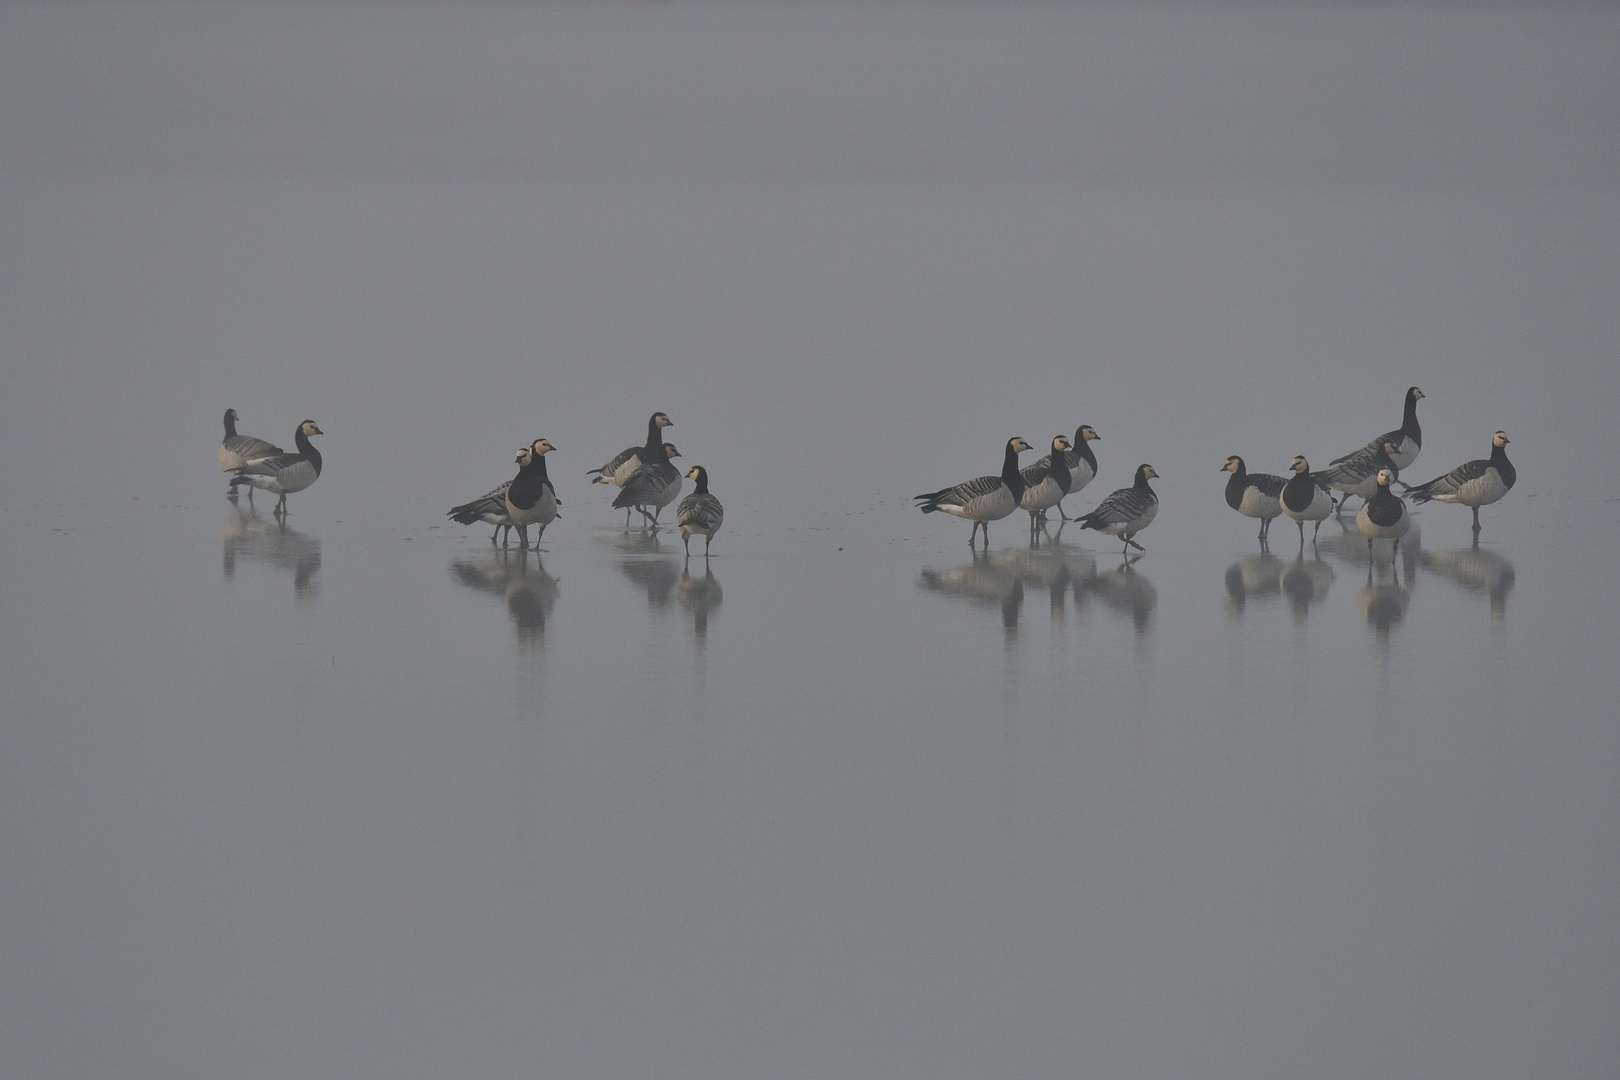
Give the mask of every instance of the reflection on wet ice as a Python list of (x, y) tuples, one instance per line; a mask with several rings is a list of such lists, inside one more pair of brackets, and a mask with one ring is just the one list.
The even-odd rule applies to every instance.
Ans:
[(1450, 580), (1466, 593), (1487, 593), (1490, 601), (1492, 622), (1498, 625), (1504, 621), (1507, 594), (1514, 588), (1516, 577), (1512, 563), (1497, 552), (1479, 548), (1477, 540), (1472, 547), (1465, 549), (1419, 553), (1419, 564), (1422, 568)]
[(1369, 566), (1366, 583), (1357, 594), (1357, 607), (1367, 622), (1375, 631), (1381, 645), (1387, 645), (1391, 629), (1402, 620), (1409, 604), (1410, 592), (1400, 584), (1398, 574), (1393, 566), (1388, 566), (1386, 578), (1382, 573), (1375, 583), (1373, 568)]
[(451, 565), (451, 572), (457, 581), (471, 588), (503, 598), (520, 641), (539, 643), (558, 594), (556, 579), (546, 572), (539, 552), (522, 549), (500, 549), (477, 557), (456, 559)]
[(705, 558), (702, 577), (695, 577), (690, 573), (690, 560), (683, 566), (677, 588), (677, 601), (691, 618), (695, 635), (700, 641), (706, 638), (709, 617), (721, 607), (723, 594), (720, 586)]
[(1282, 562), (1267, 552), (1242, 556), (1228, 567), (1225, 574), (1228, 613), (1235, 617), (1240, 615), (1249, 601), (1273, 597), (1280, 595)]
[(1332, 567), (1318, 555), (1309, 561), (1301, 555), (1284, 567), (1280, 575), (1279, 584), (1282, 593), (1289, 601), (1296, 625), (1301, 625), (1306, 621), (1310, 606), (1324, 601), (1335, 576)]
[(1157, 604), (1157, 593), (1151, 581), (1133, 567), (1134, 559), (1100, 573), (1093, 573), (1075, 583), (1076, 597), (1084, 603), (1084, 597), (1093, 596), (1099, 598), (1110, 610), (1131, 616), (1135, 630), (1139, 635), (1150, 629), (1152, 616)]
[(290, 570), (294, 576), (295, 597), (300, 602), (312, 602), (317, 594), (316, 576), (321, 566), (321, 544), (319, 539), (288, 527), (281, 521), (263, 518), (253, 509), (234, 508), (226, 513), (221, 530), (224, 578), (228, 581), (234, 578), (238, 559), (261, 562), (281, 570)]
[(1014, 568), (995, 563), (989, 553), (975, 554), (969, 564), (944, 570), (923, 568), (919, 584), (923, 589), (965, 599), (979, 606), (1001, 608), (1004, 628), (1015, 629), (1023, 602), (1023, 584)]

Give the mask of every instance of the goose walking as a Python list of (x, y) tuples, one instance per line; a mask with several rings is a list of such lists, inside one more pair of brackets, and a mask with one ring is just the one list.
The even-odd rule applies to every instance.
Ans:
[(1144, 463), (1137, 469), (1133, 486), (1116, 490), (1106, 497), (1089, 513), (1075, 519), (1083, 529), (1093, 529), (1122, 539), (1126, 545), (1122, 552), (1126, 554), (1131, 546), (1145, 552), (1145, 548), (1133, 539), (1155, 519), (1158, 508), (1158, 497), (1147, 481), (1159, 476), (1152, 466)]
[(680, 501), (676, 513), (676, 522), (683, 539), (683, 544), (688, 555), (690, 535), (699, 534), (705, 537), (704, 556), (708, 558), (710, 542), (723, 523), (724, 513), (722, 504), (708, 489), (708, 476), (705, 467), (694, 465), (685, 475), (694, 481), (694, 491)]
[(1371, 560), (1373, 541), (1377, 538), (1390, 538), (1394, 540), (1394, 552), (1398, 554), (1400, 538), (1406, 534), (1411, 524), (1411, 518), (1403, 501), (1389, 489), (1395, 477), (1392, 470), (1384, 469), (1379, 471), (1376, 478), (1377, 491), (1365, 501), (1356, 518), (1358, 529), (1367, 539), (1369, 564)]
[(224, 437), (218, 452), (218, 459), (224, 471), (235, 472), (270, 457), (286, 453), (282, 448), (260, 438), (237, 434), (236, 425), (239, 418), (235, 408), (228, 408), (224, 414)]
[[(1356, 495), (1365, 500), (1377, 492), (1377, 474), (1386, 469), (1398, 478), (1399, 472), (1391, 454), (1397, 448), (1395, 443), (1386, 441), (1373, 449), (1364, 449), (1349, 457), (1341, 460), (1314, 474), (1317, 479), (1346, 496)], [(1343, 513), (1345, 500), (1342, 496), (1337, 509)]]
[(1332, 513), (1335, 504), (1328, 487), (1309, 472), (1309, 463), (1303, 455), (1295, 455), (1291, 465), (1292, 475), (1287, 481), (1279, 497), (1281, 511), (1299, 524), (1301, 551), (1304, 543), (1303, 527), (1306, 520), (1315, 522), (1312, 540), (1314, 545), (1322, 523)]
[(1030, 528), (1033, 533), (1045, 519), (1045, 512), (1049, 507), (1057, 506), (1070, 491), (1073, 475), (1068, 466), (1066, 452), (1070, 444), (1067, 437), (1060, 435), (1053, 438), (1051, 452), (1032, 465), (1022, 469), (1020, 475), (1024, 485), (1019, 506), (1030, 513)]
[(545, 455), (555, 449), (549, 441), (543, 438), (534, 440), (528, 449), (528, 461), (521, 466), (518, 474), (506, 489), (504, 499), (510, 525), (518, 530), (520, 537), (520, 548), (528, 548), (527, 525), (539, 524), (536, 540), (537, 549), (548, 524), (558, 517), (558, 502), (554, 488), (548, 476)]
[(984, 529), (985, 546), (988, 550), (988, 521), (1006, 517), (1019, 507), (1024, 490), (1024, 483), (1018, 464), (1018, 454), (1032, 448), (1022, 437), (1014, 437), (1006, 443), (1003, 466), (1000, 475), (983, 476), (937, 491), (915, 497), (923, 514), (941, 511), (973, 521), (973, 528), (970, 532), (970, 548), (979, 529)]
[(656, 463), (659, 457), (658, 450), (664, 443), (660, 429), (673, 425), (667, 415), (663, 411), (653, 413), (649, 420), (646, 440), (643, 446), (626, 448), (602, 466), (588, 471), (588, 475), (593, 475), (592, 484), (604, 483), (622, 487), (643, 464)]
[(1499, 501), (1516, 484), (1516, 469), (1507, 458), (1505, 447), (1510, 441), (1502, 430), (1493, 435), (1491, 456), (1487, 459), (1475, 459), (1437, 478), (1409, 489), (1408, 493), (1415, 502), (1423, 503), (1432, 500), (1469, 506), (1473, 511), (1472, 529), (1476, 534), (1480, 531), (1479, 508)]
[(1394, 444), (1395, 450), (1388, 452), (1398, 476), (1398, 471), (1407, 468), (1414, 463), (1422, 444), (1422, 433), (1416, 411), (1418, 401), (1426, 396), (1416, 385), (1407, 390), (1404, 401), (1402, 425), (1398, 428), (1380, 435), (1357, 450), (1333, 460), (1329, 465), (1337, 465), (1363, 454), (1373, 454), (1387, 443)]
[[(507, 541), (513, 525), (506, 509), (506, 494), (514, 481), (508, 480), (478, 499), (452, 508), (446, 515), (459, 524), (468, 525), (480, 521), (495, 526), (491, 539), (492, 547), (504, 528)], [(518, 451), (515, 461), (521, 466), (526, 465), (532, 455), (530, 447), (524, 447)]]
[(280, 495), (273, 514), (285, 515), (287, 494), (308, 489), (320, 476), (323, 464), (322, 456), (309, 440), (310, 436), (324, 434), (312, 420), (305, 420), (295, 430), (296, 454), (281, 453), (253, 462), (231, 477), (229, 483), (233, 494), (242, 483)]
[(682, 485), (682, 475), (669, 460), (680, 455), (674, 444), (662, 443), (657, 449), (657, 460), (641, 465), (624, 483), (612, 506), (627, 509), (627, 527), (629, 522), (629, 512), (632, 508), (640, 512), (649, 525), (656, 527), (660, 510), (676, 498)]
[(1225, 489), (1225, 499), (1228, 505), (1239, 513), (1261, 521), (1259, 537), (1263, 546), (1268, 540), (1270, 522), (1282, 513), (1280, 498), (1286, 483), (1283, 477), (1265, 473), (1248, 474), (1243, 458), (1234, 455), (1227, 458), (1220, 471), (1232, 473)]

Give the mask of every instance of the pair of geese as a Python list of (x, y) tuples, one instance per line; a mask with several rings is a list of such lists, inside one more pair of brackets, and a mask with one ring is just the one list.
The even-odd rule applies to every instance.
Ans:
[[(520, 534), (520, 547), (528, 547), (527, 525), (538, 524), (537, 547), (548, 524), (559, 516), (560, 502), (546, 470), (545, 455), (556, 448), (545, 439), (538, 439), (517, 453), (518, 475), (474, 501), (452, 508), (447, 514), (461, 525), (481, 521), (494, 526), (492, 546), (504, 527), (503, 547), (515, 527)], [(682, 476), (669, 461), (679, 453), (673, 445), (662, 441), (661, 429), (672, 425), (666, 414), (658, 412), (649, 419), (647, 444), (626, 449), (599, 469), (590, 470), (597, 478), (592, 482), (614, 484), (622, 489), (612, 505), (627, 510), (626, 526), (632, 510), (639, 510), (649, 525), (656, 526), (659, 511), (679, 494)], [(723, 522), (723, 506), (708, 490), (708, 474), (702, 466), (693, 466), (685, 475), (693, 480), (696, 489), (677, 506), (677, 523), (687, 553), (692, 535), (704, 535), (706, 557), (713, 538)]]
[(239, 486), (248, 485), (250, 504), (256, 488), (280, 495), (272, 514), (285, 515), (287, 495), (307, 489), (320, 477), (323, 463), (322, 456), (309, 440), (311, 436), (324, 434), (313, 420), (303, 420), (295, 430), (294, 441), (298, 452), (290, 453), (264, 439), (240, 434), (235, 430), (239, 416), (233, 407), (224, 412), (224, 437), (217, 456), (224, 470), (233, 474), (229, 482), (230, 494), (234, 497)]
[(1097, 474), (1097, 460), (1087, 443), (1100, 438), (1091, 425), (1081, 424), (1072, 441), (1061, 435), (1054, 437), (1050, 454), (1020, 470), (1017, 456), (1032, 446), (1017, 436), (1005, 443), (1003, 471), (915, 497), (922, 513), (943, 512), (971, 520), (970, 547), (981, 529), (988, 550), (988, 522), (1006, 517), (1021, 507), (1030, 513), (1032, 532), (1039, 527), (1047, 509), (1057, 506), (1061, 518), (1124, 540), (1126, 552), (1131, 547), (1146, 550), (1133, 538), (1154, 521), (1159, 502), (1148, 481), (1159, 476), (1150, 464), (1139, 465), (1133, 486), (1114, 491), (1089, 513), (1070, 520), (1061, 512), (1061, 499), (1084, 488)]
[[(1412, 466), (1422, 446), (1422, 434), (1416, 411), (1417, 402), (1426, 395), (1415, 385), (1407, 390), (1401, 427), (1382, 434), (1354, 452), (1334, 460), (1326, 469), (1313, 473), (1305, 456), (1296, 456), (1291, 463), (1292, 477), (1248, 473), (1242, 457), (1230, 456), (1221, 470), (1232, 474), (1225, 491), (1226, 503), (1238, 512), (1261, 521), (1259, 539), (1267, 541), (1271, 521), (1284, 513), (1298, 524), (1302, 546), (1304, 522), (1314, 521), (1313, 543), (1322, 521), (1338, 510), (1351, 495), (1361, 496), (1363, 505), (1356, 518), (1358, 529), (1367, 538), (1370, 552), (1373, 539), (1390, 537), (1398, 550), (1399, 539), (1411, 528), (1404, 501), (1390, 490), (1402, 470)], [(1438, 501), (1472, 507), (1474, 534), (1480, 532), (1479, 507), (1500, 501), (1516, 482), (1516, 470), (1504, 451), (1510, 439), (1500, 430), (1494, 433), (1490, 458), (1472, 460), (1419, 486), (1405, 485), (1414, 502)], [(1336, 503), (1332, 496), (1334, 490), (1342, 494)]]

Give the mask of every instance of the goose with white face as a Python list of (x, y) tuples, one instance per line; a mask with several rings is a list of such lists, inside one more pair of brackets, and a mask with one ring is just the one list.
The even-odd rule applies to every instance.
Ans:
[(983, 476), (946, 488), (914, 497), (923, 513), (943, 512), (973, 521), (973, 528), (970, 532), (970, 547), (974, 545), (977, 532), (982, 528), (984, 532), (984, 546), (988, 550), (988, 522), (1006, 517), (1019, 507), (1025, 486), (1018, 464), (1018, 455), (1032, 448), (1022, 437), (1013, 437), (1005, 444), (1002, 470), (1000, 474)]
[(1516, 468), (1507, 457), (1506, 448), (1510, 441), (1503, 430), (1493, 434), (1491, 455), (1487, 458), (1472, 460), (1435, 479), (1409, 489), (1408, 494), (1417, 502), (1437, 501), (1471, 507), (1473, 511), (1472, 528), (1476, 535), (1480, 531), (1479, 508), (1500, 501), (1515, 484), (1517, 477)]
[(1302, 455), (1295, 455), (1290, 466), (1291, 473), (1279, 497), (1280, 511), (1298, 523), (1301, 547), (1304, 543), (1304, 525), (1307, 521), (1316, 523), (1312, 538), (1314, 544), (1323, 520), (1332, 514), (1335, 504), (1329, 488), (1311, 473), (1308, 460)]
[(1155, 520), (1159, 507), (1158, 497), (1147, 481), (1160, 476), (1151, 465), (1144, 463), (1137, 469), (1133, 486), (1116, 490), (1102, 500), (1094, 510), (1074, 520), (1084, 529), (1092, 529), (1124, 540), (1123, 554), (1133, 546), (1142, 552), (1146, 549), (1133, 538)]
[(313, 420), (304, 420), (295, 430), (295, 444), (298, 452), (277, 454), (245, 466), (229, 482), (233, 495), (238, 486), (245, 484), (255, 488), (278, 494), (279, 498), (273, 513), (286, 515), (286, 495), (307, 489), (314, 484), (321, 474), (323, 457), (310, 441), (311, 436), (324, 434)]
[(708, 557), (710, 544), (714, 535), (719, 531), (724, 519), (724, 510), (718, 498), (709, 491), (707, 470), (703, 466), (693, 465), (685, 475), (694, 482), (695, 490), (679, 502), (676, 513), (676, 523), (681, 534), (686, 554), (690, 554), (690, 537), (701, 534), (704, 538), (704, 557)]
[(1358, 529), (1367, 539), (1370, 561), (1374, 539), (1390, 539), (1394, 541), (1394, 551), (1398, 553), (1400, 540), (1411, 528), (1411, 517), (1404, 502), (1389, 489), (1395, 478), (1393, 470), (1381, 469), (1376, 476), (1377, 491), (1362, 506), (1356, 519)]
[(1242, 457), (1233, 455), (1227, 458), (1220, 471), (1230, 473), (1231, 477), (1225, 488), (1225, 499), (1229, 506), (1243, 515), (1261, 520), (1259, 538), (1263, 546), (1268, 541), (1270, 522), (1282, 513), (1280, 497), (1286, 482), (1282, 477), (1261, 473), (1249, 473)]

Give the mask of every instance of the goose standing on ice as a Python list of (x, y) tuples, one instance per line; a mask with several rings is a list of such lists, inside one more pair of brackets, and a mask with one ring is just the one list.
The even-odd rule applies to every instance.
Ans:
[(682, 485), (682, 475), (671, 463), (670, 459), (680, 455), (674, 444), (661, 443), (656, 451), (656, 460), (640, 466), (623, 484), (620, 493), (613, 502), (613, 508), (627, 508), (627, 527), (629, 522), (629, 510), (633, 508), (641, 512), (648, 525), (656, 526), (660, 510), (675, 499)]
[(1270, 522), (1282, 513), (1280, 497), (1287, 482), (1282, 477), (1270, 474), (1248, 474), (1243, 458), (1234, 455), (1227, 458), (1220, 471), (1232, 473), (1225, 489), (1225, 500), (1231, 508), (1246, 516), (1261, 520), (1259, 539), (1264, 546), (1268, 540)]
[(1291, 465), (1292, 475), (1287, 481), (1279, 497), (1281, 511), (1298, 523), (1301, 551), (1304, 543), (1303, 526), (1306, 521), (1316, 522), (1312, 540), (1314, 545), (1322, 523), (1333, 512), (1334, 503), (1328, 487), (1310, 473), (1308, 461), (1303, 455), (1295, 455)]
[[(1077, 494), (1094, 479), (1097, 473), (1098, 465), (1093, 451), (1089, 448), (1088, 443), (1101, 438), (1090, 424), (1081, 424), (1076, 430), (1073, 440), (1065, 455), (1071, 474), (1070, 494)], [(1058, 508), (1062, 517), (1061, 502)]]
[(1024, 490), (1024, 483), (1018, 464), (1018, 454), (1032, 448), (1022, 437), (1014, 437), (1006, 442), (1002, 474), (982, 476), (935, 492), (914, 496), (923, 514), (941, 511), (973, 521), (973, 528), (970, 532), (970, 548), (979, 529), (984, 529), (985, 548), (988, 549), (988, 521), (1006, 517), (1019, 507)]
[(1389, 455), (1397, 472), (1414, 464), (1422, 445), (1422, 432), (1416, 413), (1417, 401), (1427, 396), (1415, 385), (1407, 390), (1404, 402), (1403, 421), (1401, 427), (1385, 433), (1372, 440), (1359, 449), (1334, 460), (1329, 465), (1338, 465), (1358, 456), (1374, 454), (1387, 443), (1395, 445)]
[(529, 448), (529, 460), (521, 466), (518, 474), (506, 489), (504, 499), (510, 525), (518, 530), (520, 537), (520, 548), (528, 548), (527, 525), (539, 524), (536, 540), (537, 549), (546, 528), (558, 515), (559, 502), (547, 472), (545, 454), (556, 449), (544, 438), (534, 441)]
[(1158, 498), (1147, 481), (1159, 476), (1152, 466), (1144, 463), (1137, 469), (1133, 486), (1116, 490), (1109, 495), (1091, 512), (1075, 519), (1083, 529), (1093, 529), (1122, 539), (1126, 546), (1121, 553), (1127, 553), (1130, 546), (1142, 551), (1146, 549), (1132, 538), (1154, 521), (1158, 508)]
[(1022, 469), (1020, 475), (1024, 485), (1019, 506), (1030, 513), (1030, 527), (1032, 534), (1045, 519), (1045, 509), (1058, 505), (1071, 488), (1072, 474), (1068, 466), (1066, 452), (1070, 444), (1067, 437), (1060, 435), (1052, 439), (1052, 451), (1032, 465)]
[(1403, 501), (1389, 490), (1394, 478), (1393, 470), (1383, 469), (1376, 476), (1377, 491), (1362, 506), (1356, 518), (1358, 529), (1367, 539), (1369, 562), (1371, 562), (1373, 540), (1377, 538), (1390, 538), (1394, 540), (1394, 551), (1398, 555), (1400, 538), (1406, 534), (1411, 524), (1411, 518)]
[(601, 467), (587, 471), (593, 475), (592, 483), (604, 483), (622, 487), (642, 465), (657, 462), (659, 458), (658, 448), (663, 445), (662, 428), (672, 426), (672, 422), (663, 411), (653, 413), (649, 420), (646, 441), (643, 446), (626, 448)]
[(307, 489), (320, 477), (323, 463), (321, 454), (309, 440), (309, 436), (324, 434), (312, 420), (305, 420), (295, 430), (296, 454), (280, 453), (249, 464), (229, 480), (232, 493), (242, 484), (277, 493), (280, 497), (272, 513), (279, 515), (286, 514), (286, 495)]
[(239, 418), (234, 408), (228, 408), (224, 414), (224, 437), (218, 452), (218, 459), (224, 471), (235, 472), (267, 458), (286, 453), (282, 448), (260, 438), (237, 434), (236, 425)]
[(1472, 531), (1476, 534), (1480, 531), (1479, 508), (1499, 501), (1516, 484), (1516, 469), (1507, 458), (1505, 447), (1510, 441), (1502, 430), (1493, 435), (1490, 458), (1472, 460), (1440, 477), (1409, 489), (1408, 494), (1418, 503), (1432, 500), (1469, 506), (1473, 511)]
[[(1349, 457), (1341, 460), (1314, 474), (1317, 479), (1346, 496), (1357, 495), (1366, 500), (1376, 493), (1378, 472), (1388, 469), (1397, 479), (1400, 472), (1393, 459), (1392, 452), (1397, 449), (1396, 444), (1387, 441), (1372, 449), (1364, 449)], [(1342, 496), (1337, 509), (1343, 513), (1345, 500)]]
[(676, 522), (683, 539), (683, 544), (689, 556), (689, 540), (691, 535), (698, 534), (705, 536), (705, 559), (709, 553), (709, 544), (723, 522), (724, 513), (722, 504), (708, 489), (708, 476), (705, 467), (694, 465), (685, 475), (694, 481), (694, 491), (679, 502), (676, 514)]
[[(478, 520), (495, 526), (491, 539), (492, 547), (505, 528), (507, 541), (513, 525), (506, 509), (506, 495), (514, 481), (508, 480), (478, 499), (451, 509), (446, 514), (459, 524), (470, 525)], [(533, 453), (528, 446), (519, 450), (515, 459), (520, 466), (527, 465)]]

